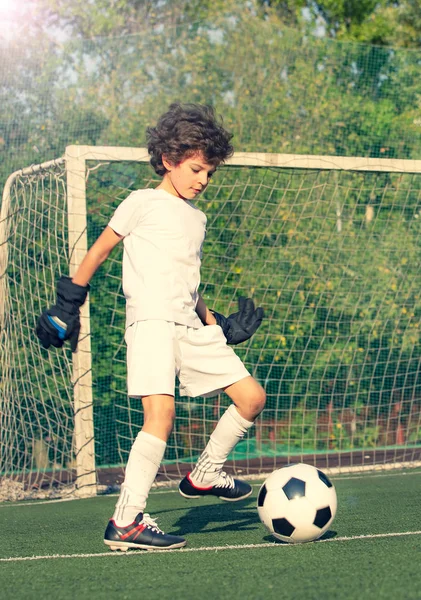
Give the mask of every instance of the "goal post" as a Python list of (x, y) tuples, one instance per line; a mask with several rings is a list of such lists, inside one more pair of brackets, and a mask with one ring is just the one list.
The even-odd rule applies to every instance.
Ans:
[[(251, 295), (265, 310), (266, 318), (252, 340), (235, 348), (251, 373), (266, 387), (268, 406), (248, 436), (229, 458), (229, 469), (244, 476), (255, 476), (292, 461), (310, 462), (324, 468), (351, 471), (419, 464), (421, 453), (421, 392), (419, 343), (421, 310), (419, 267), (421, 223), (421, 161), (392, 159), (253, 153), (237, 153), (218, 170), (198, 204), (208, 216), (201, 290), (207, 304), (222, 312), (235, 312), (238, 295)], [(72, 275), (120, 202), (134, 189), (156, 186), (159, 180), (150, 168), (146, 148), (71, 146), (62, 158), (26, 168), (11, 175), (4, 188), (0, 220), (0, 289), (1, 359), (0, 412), (1, 418), (0, 499), (9, 493), (1, 488), (14, 482), (20, 485), (20, 497), (38, 493), (53, 494), (65, 484), (80, 497), (96, 495), (101, 472), (121, 472), (132, 443), (143, 422), (139, 399), (127, 398), (125, 383), (124, 302), (121, 286), (121, 248), (117, 248), (95, 277), (88, 300), (81, 309), (81, 330), (78, 351), (72, 354), (68, 348), (43, 350), (33, 334), (37, 315), (54, 300), (57, 276)], [(228, 402), (225, 397), (192, 399), (176, 396), (177, 418), (160, 475), (161, 479), (176, 480), (191, 467)]]
[[(80, 321), (81, 325), (77, 352), (73, 354), (74, 415), (74, 445), (76, 468), (76, 493), (82, 497), (96, 495), (96, 482), (93, 410), (91, 343), (89, 296), (80, 310)], [(65, 156), (66, 171), (68, 220), (69, 272), (71, 277), (75, 274), (88, 249), (87, 236), (86, 201), (86, 171), (85, 162), (73, 156), (67, 149)]]

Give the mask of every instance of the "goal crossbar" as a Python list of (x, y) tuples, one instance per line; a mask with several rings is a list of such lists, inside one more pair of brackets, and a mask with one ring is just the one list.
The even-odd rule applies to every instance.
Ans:
[[(238, 166), (268, 167), (300, 169), (337, 170), (362, 171), (373, 171), (403, 173), (421, 173), (421, 160), (382, 158), (353, 157), (314, 155), (301, 155), (277, 153), (237, 152), (226, 161), (225, 165)], [(66, 148), (65, 159), (70, 160), (126, 161), (149, 162), (149, 156), (146, 148), (119, 147), (107, 146), (99, 147), (70, 145)]]

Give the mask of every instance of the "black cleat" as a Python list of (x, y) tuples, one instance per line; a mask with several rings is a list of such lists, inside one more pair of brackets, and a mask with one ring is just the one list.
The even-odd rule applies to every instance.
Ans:
[(221, 472), (219, 479), (216, 484), (208, 487), (199, 487), (193, 484), (190, 478), (190, 473), (179, 483), (179, 491), (182, 496), (190, 499), (197, 498), (208, 495), (216, 496), (225, 501), (239, 501), (249, 497), (252, 493), (252, 489), (251, 485), (243, 481), (235, 479), (231, 476), (226, 474), (225, 472)]
[(112, 550), (126, 551), (130, 548), (149, 550), (168, 549), (174, 549), (184, 547), (187, 541), (182, 537), (166, 534), (160, 530), (155, 521), (152, 520), (149, 514), (139, 513), (131, 524), (125, 527), (120, 527), (115, 524), (114, 520), (110, 520), (106, 529), (104, 537), (104, 542)]

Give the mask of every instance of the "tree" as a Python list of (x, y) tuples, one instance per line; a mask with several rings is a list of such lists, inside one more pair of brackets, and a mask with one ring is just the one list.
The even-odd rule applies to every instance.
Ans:
[(226, 4), (221, 0), (174, 0), (76, 0), (70, 4), (67, 0), (38, 0), (38, 25), (46, 32), (52, 27), (62, 29), (73, 39), (77, 38), (86, 40), (96, 37), (124, 36), (138, 34), (149, 30), (155, 27), (173, 27), (182, 23), (186, 25), (190, 22), (200, 22), (211, 12), (215, 12), (226, 9)]
[(263, 8), (274, 10), (287, 24), (340, 40), (354, 41), (385, 46), (409, 47), (418, 48), (421, 44), (421, 5), (420, 0), (306, 0), (300, 0), (296, 3), (289, 0), (259, 0)]

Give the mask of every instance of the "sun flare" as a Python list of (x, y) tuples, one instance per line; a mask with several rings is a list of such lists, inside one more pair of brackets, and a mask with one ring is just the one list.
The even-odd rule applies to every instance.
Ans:
[(11, 17), (16, 13), (16, 9), (21, 6), (21, 2), (17, 2), (17, 0), (0, 0), (0, 17), (3, 19), (10, 17)]

